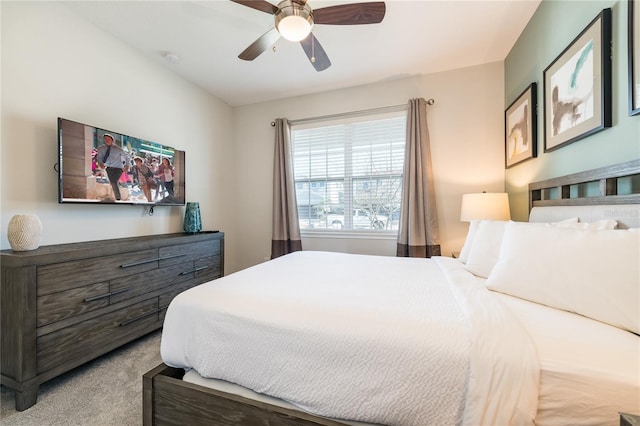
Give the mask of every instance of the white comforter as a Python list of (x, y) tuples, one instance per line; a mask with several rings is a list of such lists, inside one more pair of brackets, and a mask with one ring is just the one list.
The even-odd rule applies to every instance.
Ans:
[(536, 411), (539, 368), (536, 355), (528, 336), (496, 299), (452, 258), (418, 259), (370, 256), (318, 252), (296, 252), (189, 290), (174, 298), (166, 315), (161, 346), (162, 359), (170, 366), (196, 370), (201, 376), (222, 379), (287, 401), (309, 412), (329, 417), (392, 425), (501, 424), (532, 424)]

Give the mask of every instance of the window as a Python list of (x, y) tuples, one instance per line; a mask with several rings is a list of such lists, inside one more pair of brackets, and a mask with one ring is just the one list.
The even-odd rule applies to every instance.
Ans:
[(377, 232), (397, 230), (401, 198), (406, 132), (406, 108), (382, 114), (344, 116), (337, 119), (292, 124), (292, 151), (299, 217), (301, 230), (362, 230)]

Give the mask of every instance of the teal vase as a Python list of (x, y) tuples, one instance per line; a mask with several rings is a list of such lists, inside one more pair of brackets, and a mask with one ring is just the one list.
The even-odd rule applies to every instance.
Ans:
[(186, 204), (186, 208), (183, 227), (185, 233), (199, 233), (202, 229), (202, 225), (200, 211), (198, 202), (189, 202)]

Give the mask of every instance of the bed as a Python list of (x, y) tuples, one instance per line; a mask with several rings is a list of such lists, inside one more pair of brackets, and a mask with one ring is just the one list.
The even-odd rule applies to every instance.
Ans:
[(202, 285), (176, 297), (167, 311), (161, 347), (164, 363), (143, 375), (144, 424), (288, 425), (463, 424), (618, 424), (618, 411), (640, 413), (640, 274), (637, 261), (640, 252), (640, 195), (637, 190), (640, 160), (530, 184), (530, 223), (484, 221), (472, 224), (460, 258), (407, 259), (317, 252), (297, 252)]

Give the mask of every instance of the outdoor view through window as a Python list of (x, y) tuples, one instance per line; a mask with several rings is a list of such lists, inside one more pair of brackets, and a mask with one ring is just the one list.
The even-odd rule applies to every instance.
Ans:
[(296, 124), (292, 125), (292, 148), (298, 210), (301, 230), (360, 230), (378, 232), (397, 230), (398, 226), (401, 197), (406, 133), (406, 109), (381, 114), (348, 116), (341, 118)]

